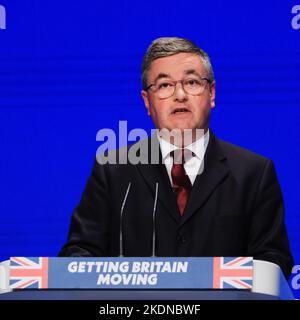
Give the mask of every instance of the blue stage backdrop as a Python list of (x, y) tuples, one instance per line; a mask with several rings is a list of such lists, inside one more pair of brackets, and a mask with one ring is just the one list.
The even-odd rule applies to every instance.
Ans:
[(118, 128), (118, 120), (128, 120), (128, 129), (142, 127), (150, 131), (152, 123), (147, 115), (140, 94), (140, 67), (143, 54), (152, 40), (161, 36), (179, 36), (191, 39), (211, 55), (217, 83), (217, 104), (212, 117), (212, 128), (219, 137), (252, 150), (274, 160), (285, 201), (288, 232), (296, 264), (300, 264), (300, 202), (298, 182), (300, 178), (299, 170), (300, 156), (299, 146), (300, 100), (300, 19), (297, 15), (296, 5), (300, 5), (300, 1), (274, 0), (244, 2), (215, 0), (209, 1), (194, 0), (186, 1), (101, 1), (97, 0), (77, 1), (0, 0), (0, 144), (1, 148), (0, 165), (0, 261), (13, 256), (56, 256), (67, 235), (72, 210), (78, 202), (91, 169), (94, 157), (99, 144), (96, 140), (97, 130), (104, 128)]

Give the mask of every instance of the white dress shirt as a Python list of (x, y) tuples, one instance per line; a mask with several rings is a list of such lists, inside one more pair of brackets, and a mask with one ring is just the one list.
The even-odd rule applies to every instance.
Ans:
[[(190, 179), (192, 186), (197, 176), (197, 175), (202, 173), (204, 168), (204, 157), (209, 140), (209, 129), (205, 134), (193, 143), (184, 148), (191, 151), (195, 155), (187, 159), (184, 164), (184, 168)], [(176, 146), (170, 143), (162, 138), (157, 134), (160, 145), (163, 160), (167, 170), (171, 184), (172, 184), (171, 170), (173, 165), (173, 158), (171, 154), (174, 150), (181, 149)]]

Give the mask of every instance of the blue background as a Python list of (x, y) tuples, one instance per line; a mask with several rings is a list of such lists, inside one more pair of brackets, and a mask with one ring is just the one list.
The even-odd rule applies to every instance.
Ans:
[(211, 126), (217, 136), (261, 154), (274, 160), (285, 201), (288, 232), (296, 264), (300, 264), (300, 201), (298, 184), (300, 153), (299, 149), (300, 91), (300, 30), (294, 30), (291, 25), (293, 15), (290, 9), (300, 1), (272, 0), (244, 2), (240, 1), (194, 1), (110, 1), (88, 0), (84, 1), (30, 0), (24, 1), (0, 0), (7, 10), (7, 29), (0, 31), (0, 261), (13, 256), (55, 256), (66, 239), (72, 212), (79, 200), (92, 166), (93, 160), (99, 144), (95, 139), (97, 131), (103, 128), (118, 128), (118, 120), (128, 120), (128, 129), (140, 127), (149, 131), (153, 126), (141, 99), (140, 67), (143, 54), (152, 40), (161, 36), (177, 36), (191, 39), (210, 54), (217, 82), (217, 98)]

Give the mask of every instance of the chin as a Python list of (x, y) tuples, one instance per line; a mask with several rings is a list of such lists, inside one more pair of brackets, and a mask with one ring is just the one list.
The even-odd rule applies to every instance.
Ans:
[(196, 128), (196, 126), (191, 124), (192, 123), (188, 123), (186, 122), (184, 123), (180, 123), (174, 124), (174, 126), (173, 127), (182, 131), (187, 130), (192, 130)]

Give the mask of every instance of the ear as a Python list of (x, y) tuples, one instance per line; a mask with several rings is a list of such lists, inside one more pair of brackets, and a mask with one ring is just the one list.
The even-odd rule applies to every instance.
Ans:
[(210, 94), (211, 108), (214, 108), (215, 107), (215, 103), (216, 89), (216, 83), (214, 80), (210, 85)]
[(142, 97), (144, 101), (145, 107), (146, 107), (148, 111), (148, 115), (150, 115), (149, 105), (150, 106), (148, 95), (148, 94), (145, 90), (142, 90), (141, 93)]

